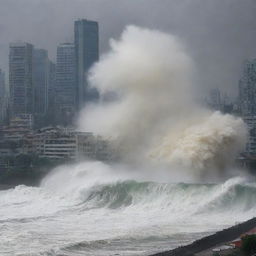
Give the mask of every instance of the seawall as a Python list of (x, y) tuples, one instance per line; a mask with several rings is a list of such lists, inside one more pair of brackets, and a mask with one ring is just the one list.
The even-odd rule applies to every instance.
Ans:
[(250, 230), (255, 227), (256, 227), (256, 218), (253, 218), (249, 220), (218, 232), (212, 235), (210, 235), (201, 239), (197, 240), (190, 244), (185, 246), (182, 246), (172, 250), (151, 255), (152, 256), (192, 256), (196, 253), (206, 250), (219, 244), (225, 243), (233, 240), (237, 238), (242, 234)]

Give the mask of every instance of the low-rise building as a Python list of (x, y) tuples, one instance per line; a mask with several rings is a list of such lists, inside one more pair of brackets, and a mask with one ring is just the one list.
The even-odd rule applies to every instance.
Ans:
[(40, 157), (53, 158), (58, 159), (56, 158), (60, 158), (75, 159), (76, 155), (76, 141), (74, 136), (62, 135), (58, 135), (56, 134), (49, 137), (44, 140), (43, 148), (43, 152), (40, 155)]
[(31, 130), (29, 125), (18, 118), (12, 121), (10, 127), (5, 127), (0, 130), (0, 157), (15, 156), (22, 154), (36, 155), (42, 158), (59, 159), (71, 159), (75, 160), (88, 159), (95, 159), (104, 161), (112, 159), (113, 152), (111, 151), (109, 142), (100, 136), (96, 136), (92, 133), (88, 132), (79, 132), (69, 128), (57, 127), (48, 127), (42, 128), (36, 131)]
[(59, 159), (60, 158), (71, 159), (75, 159), (79, 160), (84, 159), (110, 160), (112, 154), (109, 145), (108, 141), (99, 136), (96, 136), (89, 132), (78, 132), (72, 129), (64, 128), (46, 128), (34, 135), (34, 144), (36, 152), (40, 157)]

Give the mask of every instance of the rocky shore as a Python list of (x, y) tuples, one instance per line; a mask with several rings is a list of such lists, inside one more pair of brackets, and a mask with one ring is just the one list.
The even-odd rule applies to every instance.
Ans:
[(237, 238), (244, 233), (247, 232), (253, 228), (256, 227), (256, 218), (253, 218), (249, 220), (218, 232), (214, 234), (195, 241), (192, 243), (188, 245), (176, 248), (176, 249), (151, 255), (152, 256), (195, 256), (196, 254), (209, 249), (218, 245), (229, 242)]

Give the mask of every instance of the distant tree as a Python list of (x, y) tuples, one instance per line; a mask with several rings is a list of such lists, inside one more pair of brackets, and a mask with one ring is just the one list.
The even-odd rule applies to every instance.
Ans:
[(247, 235), (243, 237), (242, 238), (242, 244), (241, 249), (245, 256), (251, 256), (255, 254), (256, 252), (256, 235)]

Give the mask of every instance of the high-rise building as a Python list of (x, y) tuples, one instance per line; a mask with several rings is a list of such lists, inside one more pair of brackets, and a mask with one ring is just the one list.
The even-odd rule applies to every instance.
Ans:
[(7, 111), (7, 95), (5, 81), (5, 76), (4, 72), (0, 69), (0, 124), (3, 123), (6, 117)]
[(84, 20), (86, 19), (76, 20), (74, 30), (75, 38), (76, 59), (77, 73), (77, 97), (78, 109), (81, 109), (87, 101), (95, 97), (98, 94), (94, 91), (89, 91), (88, 86), (87, 78), (89, 70), (96, 61), (98, 61), (99, 55), (99, 38), (98, 23), (94, 21)]
[(243, 74), (239, 82), (239, 102), (241, 114), (243, 116), (249, 116), (256, 115), (256, 59), (252, 59), (254, 60), (247, 60), (244, 64)]
[(0, 69), (0, 96), (1, 100), (3, 96), (4, 97), (6, 92), (5, 85), (5, 76), (4, 72)]
[(49, 64), (48, 53), (46, 50), (42, 49), (34, 49), (33, 54), (33, 78), (35, 94), (35, 102), (34, 109), (35, 119), (35, 123), (37, 127), (41, 127), (44, 126), (48, 107), (48, 87), (49, 77), (48, 79), (49, 73)]
[(33, 114), (34, 110), (34, 91), (32, 69), (33, 49), (33, 45), (28, 43), (10, 43), (9, 62), (9, 75), (10, 97), (10, 104), (11, 116), (22, 114)]
[(243, 73), (241, 78), (239, 82), (239, 96), (238, 98), (240, 113), (247, 126), (249, 130), (249, 136), (246, 147), (246, 153), (250, 155), (256, 155), (256, 59), (251, 60), (247, 60), (244, 64)]
[(54, 125), (55, 123), (55, 105), (56, 91), (55, 93), (56, 87), (56, 64), (51, 61), (49, 61), (48, 76), (48, 105), (47, 114), (46, 125)]
[(57, 123), (67, 126), (67, 125), (71, 124), (73, 119), (76, 112), (76, 73), (75, 52), (75, 48), (74, 44), (69, 43), (59, 44), (57, 51), (56, 76), (56, 95), (55, 99), (56, 119)]
[(42, 49), (34, 49), (33, 56), (33, 74), (35, 93), (35, 114), (45, 114), (47, 110), (48, 100), (48, 68), (49, 66), (48, 53), (46, 50)]

